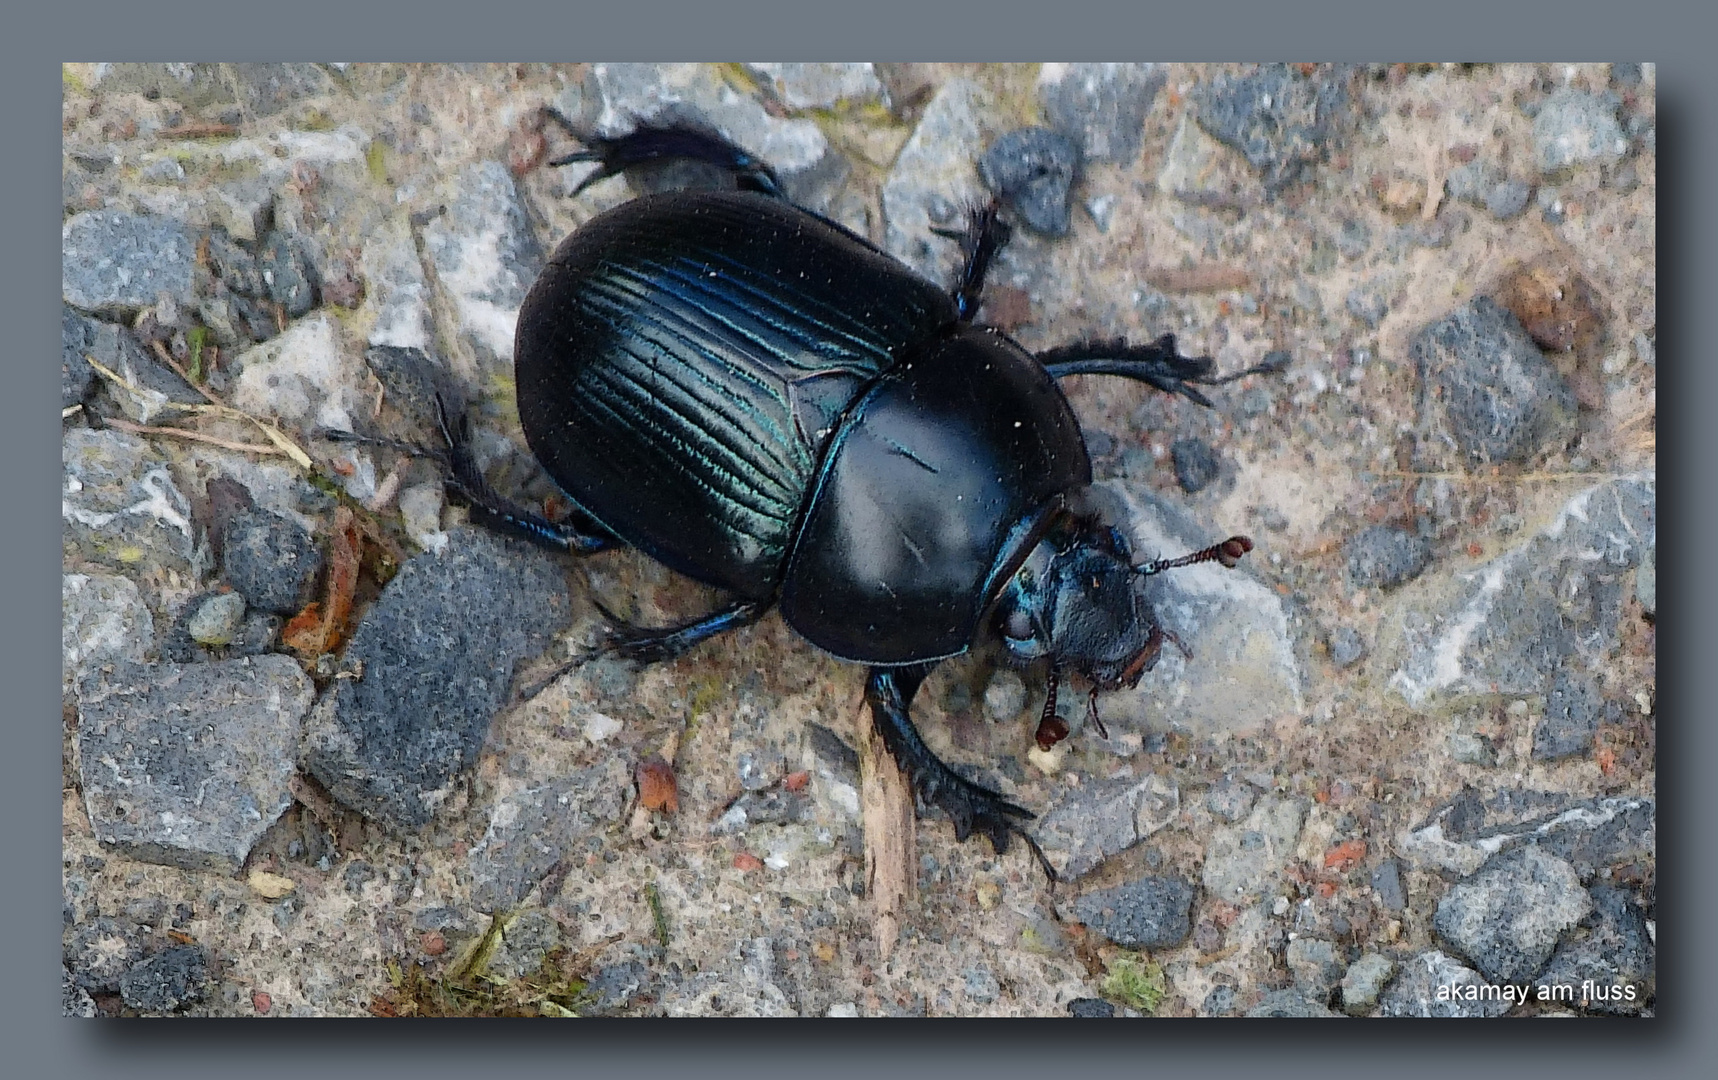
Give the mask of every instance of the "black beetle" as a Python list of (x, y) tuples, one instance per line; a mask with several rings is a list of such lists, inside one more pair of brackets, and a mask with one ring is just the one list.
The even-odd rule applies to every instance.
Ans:
[(729, 592), (733, 603), (689, 625), (655, 632), (617, 624), (611, 651), (643, 662), (671, 657), (722, 631), (754, 622), (775, 605), (797, 633), (838, 658), (870, 666), (865, 695), (879, 734), (924, 804), (944, 809), (961, 839), (981, 830), (1000, 854), (1027, 811), (956, 774), (925, 745), (909, 717), (909, 704), (930, 669), (996, 631), (1016, 664), (1048, 659), (1052, 672), (1041, 745), (1066, 735), (1051, 724), (1059, 671), (1076, 670), (1098, 690), (1134, 685), (1166, 640), (1145, 597), (1145, 576), (1209, 559), (1231, 567), (1252, 545), (1241, 536), (1184, 557), (1135, 565), (1118, 530), (1073, 508), (1093, 474), (1082, 433), (1056, 378), (1092, 372), (1134, 378), (1209, 406), (1197, 389), (1281, 366), (1268, 363), (1219, 379), (1209, 357), (1180, 357), (1170, 334), (1146, 345), (1098, 341), (1030, 354), (1001, 331), (973, 323), (987, 266), (1009, 234), (996, 201), (976, 212), (964, 234), (965, 263), (955, 289), (940, 289), (849, 229), (787, 202), (771, 169), (717, 135), (685, 127), (641, 127), (626, 137), (583, 139), (587, 148), (554, 161), (599, 163), (584, 183), (637, 166), (691, 159), (731, 171), (739, 189), (648, 194), (596, 216), (558, 245), (520, 311), (514, 349), (519, 415), (532, 452), (576, 508), (565, 523), (551, 523), (489, 490), (471, 459), (461, 427), (451, 432), (454, 489), (481, 521), (578, 554), (627, 543), (678, 572)]

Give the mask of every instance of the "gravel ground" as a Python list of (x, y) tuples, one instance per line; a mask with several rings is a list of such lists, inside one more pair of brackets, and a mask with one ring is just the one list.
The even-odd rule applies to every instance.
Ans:
[[(68, 1015), (346, 1015), (460, 1012), (559, 1015), (1651, 1015), (1655, 1006), (1655, 127), (1652, 65), (1485, 66), (955, 65), (489, 66), (68, 64), (64, 72), (64, 1002)], [(1045, 679), (982, 650), (937, 669), (914, 712), (939, 754), (1039, 815), (1031, 828), (1065, 881), (1052, 890), (1027, 851), (956, 842), (946, 819), (921, 820), (898, 939), (880, 934), (864, 864), (858, 729), (863, 671), (818, 653), (773, 616), (654, 668), (600, 660), (554, 674), (600, 632), (595, 604), (658, 625), (708, 610), (716, 595), (629, 552), (560, 559), (474, 529), (443, 498), (435, 461), (327, 437), (329, 430), (433, 444), (436, 392), (469, 401), (480, 463), (496, 489), (554, 503), (518, 432), (510, 362), (514, 314), (549, 249), (592, 215), (684, 174), (580, 181), (589, 167), (544, 164), (578, 145), (542, 116), (546, 103), (596, 135), (660, 117), (710, 124), (774, 164), (791, 198), (864, 234), (938, 282), (952, 279), (957, 247), (933, 234), (1009, 177), (1028, 176), (980, 315), (1030, 348), (1169, 332), (1228, 372), (1286, 353), (1287, 369), (1214, 389), (1212, 409), (1102, 376), (1066, 379), (1107, 506), (1143, 556), (1178, 554), (1241, 531), (1257, 545), (1242, 567), (1164, 574), (1155, 609), (1181, 642), (1134, 689), (1100, 696), (1101, 732), (1072, 688), (1059, 709), (1072, 734), (1047, 752), (1034, 744)]]

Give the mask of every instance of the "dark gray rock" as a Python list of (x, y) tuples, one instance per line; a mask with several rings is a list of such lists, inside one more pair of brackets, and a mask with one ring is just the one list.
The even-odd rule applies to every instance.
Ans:
[(62, 226), (62, 294), (65, 302), (84, 311), (127, 318), (156, 303), (162, 293), (184, 307), (193, 304), (194, 235), (183, 223), (164, 217), (104, 210), (75, 214)]
[(256, 258), (257, 269), (267, 290), (267, 298), (282, 307), (289, 318), (297, 318), (309, 312), (317, 302), (316, 275), (306, 251), (306, 245), (291, 235), (277, 231), (267, 236)]
[(1609, 1014), (1632, 1015), (1639, 1013), (1654, 996), (1654, 949), (1643, 912), (1629, 891), (1609, 886), (1595, 886), (1590, 892), (1597, 918), (1592, 928), (1578, 930), (1559, 947), (1538, 981), (1540, 1000)]
[(1192, 92), (1197, 122), (1207, 133), (1243, 154), (1271, 192), (1279, 190), (1296, 180), (1309, 165), (1326, 159), (1330, 145), (1347, 122), (1350, 109), (1344, 71), (1326, 71), (1310, 77), (1300, 75), (1286, 64), (1268, 64), (1249, 74), (1238, 76), (1221, 75)]
[(1079, 150), (1069, 138), (1047, 128), (1028, 127), (1011, 131), (997, 138), (979, 161), (980, 172), (988, 187), (1012, 207), (1026, 227), (1047, 235), (1064, 236), (1070, 228), (1070, 193), (1079, 169)]
[(62, 694), (71, 694), (83, 678), (104, 664), (125, 660), (140, 661), (144, 659), (153, 639), (153, 618), (135, 583), (121, 576), (65, 574), (62, 578)]
[(87, 357), (94, 353), (99, 324), (65, 305), (62, 314), (62, 409), (84, 402), (92, 390), (97, 376)]
[(103, 377), (93, 384), (105, 399), (111, 401), (126, 418), (141, 424), (155, 424), (170, 413), (169, 403), (202, 404), (207, 400), (179, 375), (160, 361), (133, 330), (109, 322), (84, 319), (77, 335), (85, 347), (82, 353), (86, 367), (95, 372), (92, 360), (123, 380), (123, 387)]
[(491, 811), (488, 828), (469, 853), (472, 904), (480, 910), (494, 912), (512, 908), (595, 830), (619, 819), (630, 778), (624, 760), (615, 754), (598, 764), (570, 776), (502, 798)]
[(1521, 180), (1511, 179), (1498, 182), (1487, 190), (1484, 196), (1484, 206), (1488, 213), (1500, 220), (1509, 220), (1519, 215), (1526, 209), (1533, 192), (1532, 186)]
[(1493, 983), (1525, 984), (1539, 974), (1557, 946), (1561, 934), (1587, 915), (1593, 902), (1581, 885), (1574, 866), (1529, 844), (1498, 857), (1471, 878), (1452, 887), (1440, 901), (1432, 924), (1440, 940), (1467, 959)]
[(1366, 644), (1360, 633), (1353, 627), (1345, 625), (1331, 629), (1328, 638), (1328, 644), (1332, 661), (1340, 668), (1349, 668), (1361, 661), (1367, 654)]
[(210, 591), (195, 595), (180, 607), (171, 627), (162, 637), (158, 645), (160, 659), (182, 664), (205, 663), (270, 653), (285, 621), (281, 616), (247, 609), (234, 630), (230, 641), (223, 645), (200, 643), (193, 634), (191, 623), (205, 605), (222, 596), (237, 597), (241, 594)]
[(62, 1015), (67, 1017), (92, 1018), (96, 1016), (95, 1004), (87, 991), (73, 980), (70, 969), (63, 966), (62, 995)]
[(1409, 346), (1421, 379), (1421, 418), (1427, 422), (1442, 418), (1468, 465), (1526, 462), (1572, 431), (1576, 404), (1568, 386), (1515, 317), (1489, 297), (1482, 296), (1423, 329)]
[(1129, 165), (1135, 161), (1141, 149), (1144, 123), (1158, 91), (1166, 80), (1166, 71), (1161, 65), (1149, 63), (1048, 63), (1041, 66), (1037, 91), (1048, 124), (1075, 142), (1084, 160)]
[(1655, 483), (1650, 475), (1614, 480), (1589, 488), (1569, 500), (1549, 525), (1459, 579), (1425, 606), (1401, 610), (1398, 666), (1388, 683), (1417, 708), (1436, 695), (1541, 695), (1558, 669), (1615, 646), (1631, 569), (1654, 547), (1656, 528)]
[(134, 925), (125, 925), (112, 918), (103, 916), (93, 919), (69, 934), (63, 942), (63, 961), (75, 986), (86, 992), (110, 993), (118, 990), (120, 978), (143, 957), (143, 940)]
[(1382, 861), (1371, 876), (1371, 886), (1379, 895), (1380, 902), (1386, 911), (1396, 915), (1406, 909), (1406, 894), (1399, 865), (1395, 859)]
[(1068, 1014), (1072, 1017), (1081, 1018), (1113, 1018), (1115, 1014), (1115, 1007), (1110, 1003), (1100, 998), (1077, 998), (1068, 1002), (1067, 1007)]
[(1593, 93), (1565, 87), (1554, 93), (1541, 104), (1534, 119), (1532, 132), (1534, 157), (1542, 173), (1551, 174), (1585, 164), (1615, 164), (1628, 150), (1628, 141), (1616, 117), (1618, 102), (1614, 95)]
[(362, 663), (363, 678), (341, 681), (317, 704), (307, 741), (306, 766), (341, 802), (397, 828), (416, 829), (428, 821), (458, 778), (474, 761), (492, 716), (504, 704), (517, 664), (541, 652), (570, 615), (570, 603), (559, 564), (546, 553), (469, 527), (449, 531), (449, 544), (439, 553), (426, 552), (409, 561), (386, 587), (355, 632), (343, 658), (347, 664)]
[(1403, 529), (1375, 524), (1364, 529), (1344, 542), (1344, 552), (1350, 584), (1356, 588), (1394, 588), (1418, 576), (1431, 561), (1431, 547), (1427, 540)]
[(1193, 884), (1176, 876), (1146, 876), (1116, 887), (1086, 894), (1074, 900), (1071, 910), (1077, 919), (1121, 947), (1129, 949), (1157, 949), (1173, 947), (1186, 940), (1191, 932), (1189, 913), (1194, 894)]
[(1341, 980), (1342, 1002), (1343, 1011), (1352, 1016), (1365, 1015), (1377, 1006), (1380, 996), (1396, 969), (1395, 963), (1387, 957), (1377, 953), (1367, 953), (1348, 967)]
[(1173, 442), (1170, 449), (1174, 470), (1178, 484), (1188, 493), (1196, 493), (1207, 487), (1218, 478), (1221, 470), (1221, 461), (1214, 449), (1205, 440), (1194, 438), (1180, 438)]
[(1140, 778), (1128, 778), (1089, 784), (1067, 790), (1058, 803), (1040, 819), (1035, 833), (1045, 856), (1063, 879), (1076, 878), (1096, 867), (1101, 861), (1131, 847), (1174, 819), (1179, 810), (1179, 792), (1173, 780), (1153, 774)]
[(1371, 247), (1371, 232), (1363, 222), (1356, 219), (1345, 219), (1340, 226), (1335, 241), (1338, 252), (1346, 259), (1353, 260), (1364, 254)]
[(637, 960), (607, 965), (597, 970), (587, 982), (584, 993), (587, 998), (579, 1003), (579, 1015), (600, 1016), (617, 1014), (629, 1006), (633, 1000), (651, 989), (656, 978), (645, 964)]
[(1346, 958), (1336, 944), (1330, 941), (1309, 937), (1297, 937), (1288, 943), (1285, 953), (1285, 962), (1297, 985), (1310, 1000), (1327, 1003), (1344, 974)]
[(200, 945), (179, 945), (168, 949), (132, 967), (119, 980), (119, 991), (126, 1004), (132, 1008), (147, 1012), (171, 1012), (187, 1004), (202, 1000), (209, 986), (208, 956)]
[(1245, 1015), (1250, 1018), (1340, 1018), (1341, 1014), (1334, 1012), (1320, 1002), (1309, 998), (1300, 987), (1269, 992), (1253, 1008), (1248, 1010)]
[(1521, 1000), (1516, 994), (1520, 988), (1489, 983), (1477, 972), (1440, 951), (1431, 950), (1404, 962), (1402, 970), (1381, 996), (1377, 1015), (1388, 1017), (1457, 1018), (1500, 1016)]
[(1535, 760), (1549, 761), (1586, 753), (1591, 747), (1602, 712), (1602, 702), (1596, 682), (1589, 674), (1563, 666), (1553, 676), (1547, 699), (1546, 712), (1533, 733), (1532, 756)]
[(78, 740), (86, 807), (96, 839), (135, 858), (188, 868), (236, 872), (257, 840), (290, 804), (289, 784), (301, 720), (311, 703), (314, 688), (295, 662), (284, 656), (272, 655), (203, 664), (120, 665), (87, 678), (80, 687)]
[(1519, 789), (1503, 791), (1483, 800), (1470, 790), (1432, 813), (1429, 819), (1399, 835), (1396, 849), (1414, 865), (1469, 875), (1494, 854), (1529, 843), (1572, 864), (1583, 877), (1591, 877), (1599, 868), (1655, 857), (1655, 801), (1632, 797), (1578, 799), (1563, 793)]
[(222, 577), (238, 591), (250, 605), (262, 611), (288, 615), (297, 613), (310, 599), (323, 565), (323, 553), (311, 535), (298, 523), (282, 515), (262, 509), (242, 509), (231, 515), (222, 534)]
[(238, 593), (215, 593), (200, 602), (187, 618), (187, 631), (191, 638), (200, 645), (223, 647), (231, 644), (237, 637), (243, 623), (245, 612), (245, 598)]
[(401, 413), (427, 435), (438, 435), (438, 397), (445, 403), (449, 412), (455, 415), (461, 412), (459, 394), (448, 374), (432, 356), (421, 349), (376, 344), (364, 352), (364, 362), (382, 384), (387, 404)]

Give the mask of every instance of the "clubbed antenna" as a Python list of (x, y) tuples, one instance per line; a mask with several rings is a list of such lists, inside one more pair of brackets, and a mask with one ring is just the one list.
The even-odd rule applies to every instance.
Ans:
[(1220, 543), (1177, 558), (1153, 560), (1133, 568), (1143, 576), (1149, 576), (1168, 570), (1213, 561), (1219, 562), (1226, 568), (1234, 568), (1242, 557), (1253, 549), (1253, 543), (1248, 537), (1239, 535), (1228, 538)]

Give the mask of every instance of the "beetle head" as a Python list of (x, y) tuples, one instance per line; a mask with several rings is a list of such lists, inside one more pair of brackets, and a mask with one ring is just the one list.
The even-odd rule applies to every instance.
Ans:
[(1047, 656), (1054, 668), (1072, 668), (1090, 681), (1095, 689), (1112, 690), (1133, 685), (1152, 666), (1167, 635), (1158, 623), (1149, 600), (1147, 578), (1164, 570), (1213, 560), (1231, 568), (1252, 546), (1250, 539), (1238, 536), (1185, 556), (1133, 565), (1127, 543), (1113, 527), (1071, 516), (1041, 539), (1003, 590), (996, 609), (996, 623), (1010, 655), (1023, 664)]

